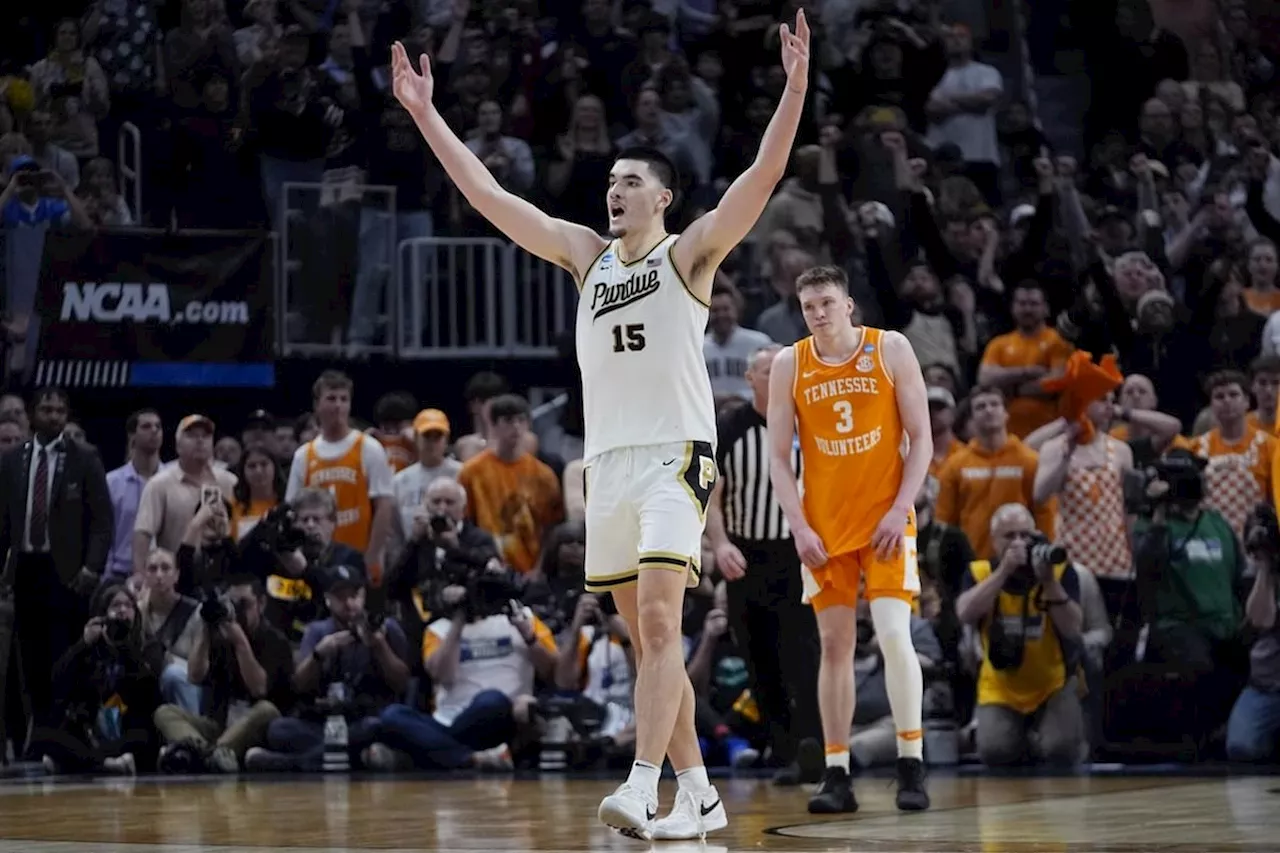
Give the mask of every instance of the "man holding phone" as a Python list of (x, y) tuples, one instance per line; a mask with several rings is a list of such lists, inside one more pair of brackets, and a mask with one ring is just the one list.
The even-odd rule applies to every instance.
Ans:
[(91, 228), (92, 224), (84, 205), (60, 177), (54, 172), (42, 169), (35, 159), (23, 153), (13, 158), (10, 163), (9, 179), (0, 195), (0, 219), (6, 227), (39, 227), (43, 225), (73, 225), (79, 228)]

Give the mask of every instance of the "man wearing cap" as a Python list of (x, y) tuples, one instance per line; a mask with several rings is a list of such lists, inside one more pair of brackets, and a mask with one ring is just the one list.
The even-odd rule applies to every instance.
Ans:
[(0, 219), (6, 227), (30, 226), (35, 228), (46, 224), (63, 225), (71, 224), (81, 228), (92, 228), (92, 223), (82, 202), (56, 173), (42, 169), (31, 155), (21, 154), (10, 160), (10, 177), (0, 196)]
[(442, 477), (456, 479), (463, 463), (447, 456), (451, 425), (445, 413), (438, 409), (424, 409), (417, 414), (411, 425), (416, 439), (417, 461), (394, 475), (392, 487), (397, 511), (392, 533), (390, 550), (397, 555), (402, 550), (413, 529), (415, 519), (425, 511), (425, 497), (428, 488), (435, 479)]
[(324, 716), (306, 709), (327, 695), (333, 683), (341, 683), (357, 715), (350, 718), (349, 743), (354, 765), (372, 743), (377, 727), (377, 715), (403, 696), (410, 676), (408, 642), (398, 622), (389, 616), (380, 624), (365, 611), (367, 578), (359, 565), (338, 564), (321, 571), (321, 582), (329, 617), (308, 624), (297, 654), (292, 684), (302, 707), (300, 715), (273, 720), (266, 734), (269, 750), (251, 749), (245, 757), (247, 770), (320, 770), (323, 764), (324, 742)]
[(237, 478), (234, 474), (213, 464), (213, 441), (215, 426), (212, 420), (201, 414), (191, 414), (181, 419), (176, 432), (177, 460), (150, 479), (143, 490), (134, 527), (133, 548), (135, 574), (143, 571), (148, 553), (154, 545), (176, 553), (186, 530), (199, 508), (202, 486), (218, 486), (226, 500), (230, 501)]
[[(261, 449), (273, 457), (278, 459), (279, 453), (275, 436), (276, 422), (273, 416), (264, 410), (258, 409), (251, 413), (246, 420), (241, 435), (241, 443), (245, 454), (254, 449)], [(289, 458), (280, 460), (287, 464)]]

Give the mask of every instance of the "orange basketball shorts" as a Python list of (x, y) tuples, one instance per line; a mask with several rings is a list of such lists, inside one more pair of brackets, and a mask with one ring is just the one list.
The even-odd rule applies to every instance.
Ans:
[(862, 590), (869, 601), (885, 597), (900, 599), (912, 604), (920, 591), (916, 538), (913, 534), (904, 537), (897, 555), (886, 560), (881, 559), (870, 544), (854, 551), (830, 556), (823, 566), (817, 568), (801, 567), (804, 590), (804, 600), (819, 612), (833, 606), (855, 607)]

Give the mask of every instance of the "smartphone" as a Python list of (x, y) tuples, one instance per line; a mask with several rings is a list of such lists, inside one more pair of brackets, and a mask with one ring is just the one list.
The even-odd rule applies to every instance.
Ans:
[(216, 511), (222, 506), (222, 493), (220, 488), (215, 485), (202, 485), (201, 488), (200, 498), (201, 506), (206, 506)]

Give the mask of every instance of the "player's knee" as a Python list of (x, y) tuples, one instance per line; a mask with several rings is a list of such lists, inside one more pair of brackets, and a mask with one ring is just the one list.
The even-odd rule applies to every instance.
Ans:
[(851, 618), (848, 626), (836, 623), (828, 624), (820, 624), (819, 637), (822, 657), (827, 660), (839, 660), (852, 657), (856, 638), (855, 624)]
[(638, 607), (638, 623), (641, 644), (646, 655), (661, 654), (673, 645), (681, 643), (680, 622), (680, 611), (669, 602), (655, 600), (640, 603)]
[(871, 608), (876, 637), (881, 648), (887, 659), (906, 657), (914, 658), (914, 650), (910, 630), (911, 618), (910, 605), (903, 601), (885, 598), (872, 601)]

